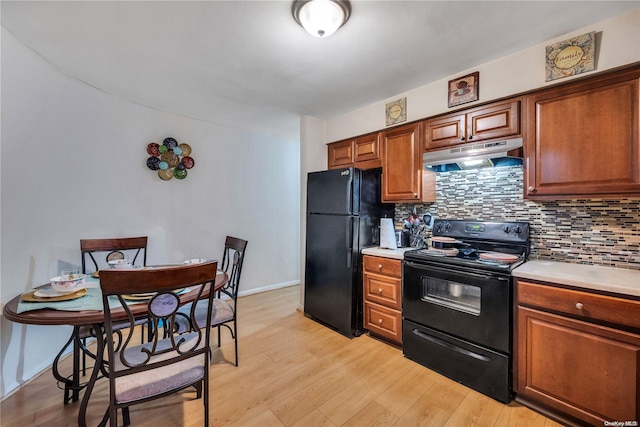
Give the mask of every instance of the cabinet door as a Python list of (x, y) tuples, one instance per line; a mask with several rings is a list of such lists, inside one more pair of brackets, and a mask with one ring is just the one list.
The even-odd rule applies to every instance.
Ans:
[(380, 133), (376, 133), (357, 137), (354, 142), (354, 166), (363, 169), (377, 168), (382, 166), (380, 155)]
[(354, 161), (354, 141), (352, 140), (339, 141), (341, 142), (332, 143), (328, 145), (328, 168), (330, 169), (339, 168), (352, 165)]
[(467, 126), (466, 137), (468, 142), (480, 141), (490, 139), (512, 136), (520, 133), (520, 100), (515, 100), (501, 103), (492, 104), (486, 107), (475, 109), (467, 114)]
[(379, 159), (379, 135), (377, 132), (376, 134), (366, 135), (359, 137), (355, 139), (355, 152), (354, 161), (357, 162)]
[(519, 306), (517, 312), (517, 377), (516, 391), (519, 396), (538, 402), (593, 425), (604, 425), (604, 421), (619, 420), (638, 420), (640, 416), (638, 394), (640, 382), (640, 336), (633, 334)]
[(528, 96), (526, 101), (527, 127), (525, 142), (525, 197), (545, 199), (576, 196), (621, 195), (640, 195), (639, 85), (640, 69), (631, 72), (550, 90)]
[(411, 201), (419, 201), (422, 189), (422, 153), (419, 142), (419, 123), (389, 130), (384, 133), (383, 144), (383, 175), (382, 179), (383, 185), (382, 202)]
[(465, 114), (454, 114), (430, 120), (424, 121), (424, 128), (425, 140), (424, 149), (426, 150), (460, 144), (466, 142), (465, 130), (466, 128), (466, 118)]

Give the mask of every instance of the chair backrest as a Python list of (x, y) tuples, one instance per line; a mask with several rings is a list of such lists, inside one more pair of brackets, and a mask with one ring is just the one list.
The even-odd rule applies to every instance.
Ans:
[(116, 238), (94, 239), (80, 239), (80, 245), (82, 260), (82, 272), (86, 274), (86, 258), (88, 255), (95, 267), (95, 271), (99, 270), (98, 262), (94, 256), (97, 253), (106, 252), (105, 259), (106, 262), (117, 259), (122, 259), (128, 251), (133, 255), (132, 262), (134, 266), (138, 257), (142, 252), (142, 265), (146, 267), (147, 247), (147, 243), (148, 239), (145, 235), (144, 237)]
[[(105, 270), (100, 272), (100, 282), (105, 310), (105, 336), (111, 337), (114, 331), (112, 316), (118, 309), (114, 306), (121, 305), (131, 326), (118, 351), (113, 339), (108, 339), (106, 343), (110, 366), (109, 373), (110, 389), (117, 390), (115, 383), (118, 378), (148, 370), (162, 368), (173, 363), (184, 363), (186, 359), (201, 356), (207, 361), (210, 337), (210, 328), (199, 329), (187, 335), (178, 335), (174, 333), (175, 317), (180, 304), (180, 292), (196, 293), (191, 312), (191, 320), (195, 322), (195, 305), (208, 304), (207, 319), (210, 323), (212, 312), (211, 308), (215, 292), (210, 288), (216, 281), (217, 261), (210, 261), (205, 263), (163, 268), (132, 270)], [(151, 342), (140, 345), (136, 341), (132, 342), (136, 316), (132, 312), (131, 306), (127, 304), (127, 295), (144, 294), (155, 293), (148, 301), (135, 301), (136, 315), (140, 315), (140, 304), (145, 304), (146, 312), (156, 331), (164, 328), (164, 334), (156, 333)], [(208, 361), (202, 369), (208, 373)], [(122, 320), (118, 316), (117, 323), (122, 325)], [(148, 381), (154, 381), (150, 376)]]
[(226, 236), (225, 245), (221, 269), (227, 273), (228, 277), (228, 282), (220, 292), (224, 293), (235, 301), (237, 298), (238, 290), (245, 252), (248, 241), (230, 236)]

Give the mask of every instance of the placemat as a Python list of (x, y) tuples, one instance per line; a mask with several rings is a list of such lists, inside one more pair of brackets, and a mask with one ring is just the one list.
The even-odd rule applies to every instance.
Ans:
[[(50, 309), (66, 311), (103, 310), (102, 293), (99, 287), (86, 287), (87, 294), (79, 298), (66, 301), (57, 301), (27, 302), (20, 299), (16, 310), (18, 314), (28, 311), (43, 309)], [(122, 307), (122, 305), (116, 296), (109, 296), (109, 306), (111, 309)], [(127, 305), (145, 303), (149, 300), (144, 300), (130, 301)], [(177, 294), (182, 294), (190, 291), (189, 286), (177, 292)]]
[(82, 297), (66, 301), (54, 301), (30, 302), (24, 301), (21, 297), (16, 310), (18, 314), (28, 311), (37, 310), (46, 308), (58, 310), (70, 311), (96, 310), (101, 311), (103, 310), (102, 295), (100, 288), (91, 288), (86, 288), (87, 294)]
[(35, 289), (22, 295), (21, 296), (21, 300), (27, 302), (56, 302), (72, 300), (78, 298), (85, 296), (87, 293), (87, 288), (83, 288), (71, 293), (50, 297), (39, 297), (34, 294), (39, 290)]

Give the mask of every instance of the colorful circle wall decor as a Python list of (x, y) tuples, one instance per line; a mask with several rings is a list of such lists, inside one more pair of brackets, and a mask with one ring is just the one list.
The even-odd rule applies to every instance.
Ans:
[(163, 180), (169, 180), (174, 177), (179, 180), (186, 178), (189, 169), (193, 168), (195, 164), (194, 160), (191, 156), (192, 150), (188, 144), (184, 143), (178, 143), (176, 139), (168, 137), (164, 139), (162, 145), (155, 143), (149, 143), (147, 146), (147, 152), (151, 157), (147, 158), (146, 164), (149, 169), (153, 171), (158, 171), (158, 176)]

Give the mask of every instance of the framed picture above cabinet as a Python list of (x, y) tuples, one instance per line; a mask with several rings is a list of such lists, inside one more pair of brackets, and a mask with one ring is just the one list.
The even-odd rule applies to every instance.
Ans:
[(448, 107), (450, 108), (462, 104), (478, 100), (479, 98), (479, 72), (475, 72), (465, 76), (448, 81)]
[(407, 121), (407, 113), (406, 104), (407, 98), (405, 97), (400, 99), (390, 102), (385, 105), (385, 120), (386, 126), (390, 126), (399, 123)]

